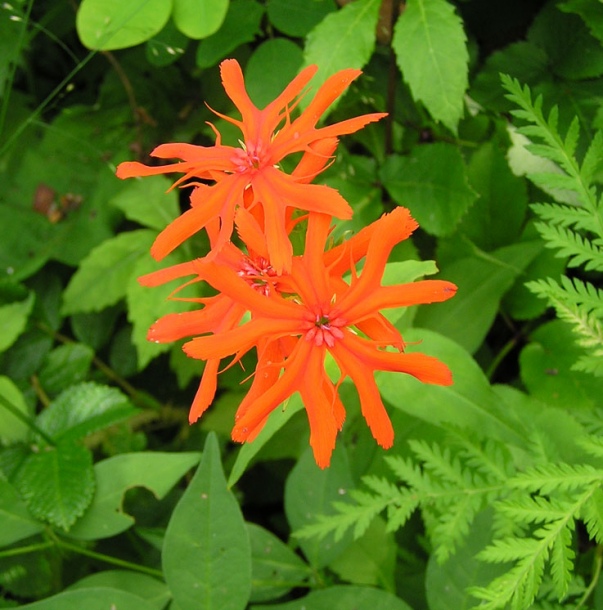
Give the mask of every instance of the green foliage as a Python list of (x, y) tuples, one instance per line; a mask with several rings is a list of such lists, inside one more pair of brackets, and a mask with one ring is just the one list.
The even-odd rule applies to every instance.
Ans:
[[(588, 146), (581, 163), (576, 156), (580, 133), (578, 121), (575, 117), (563, 137), (559, 130), (558, 107), (553, 107), (546, 118), (542, 109), (543, 101), (541, 96), (533, 101), (529, 87), (520, 85), (518, 81), (503, 76), (503, 84), (509, 92), (508, 98), (521, 108), (512, 113), (529, 124), (519, 129), (520, 133), (539, 142), (527, 145), (529, 151), (556, 164), (556, 171), (528, 175), (541, 188), (570, 191), (576, 195), (576, 208), (558, 203), (542, 203), (533, 207), (542, 220), (536, 227), (549, 248), (557, 250), (557, 256), (567, 259), (567, 267), (584, 267), (584, 271), (603, 272), (603, 251), (599, 244), (603, 242), (603, 200), (595, 185), (595, 178), (603, 153), (603, 133), (598, 131)], [(563, 276), (560, 282), (550, 278), (532, 282), (527, 285), (534, 293), (547, 299), (559, 317), (572, 325), (579, 344), (585, 352), (575, 364), (575, 369), (603, 376), (603, 322), (601, 292), (589, 281)]]
[[(0, 606), (52, 610), (226, 608), (256, 610), (469, 610), (473, 608), (549, 610), (603, 608), (601, 575), (603, 504), (602, 475), (603, 217), (600, 186), (603, 179), (603, 13), (597, 1), (491, 2), (440, 0), (140, 0), (133, 2), (84, 0), (77, 6), (43, 0), (5, 2), (0, 9), (0, 579)], [(151, 152), (161, 143), (180, 142), (210, 147), (216, 140), (209, 121), (235, 146), (241, 133), (223, 117), (239, 119), (220, 84), (219, 62), (231, 56), (240, 61), (249, 95), (260, 107), (270, 102), (306, 64), (319, 67), (300, 103), (303, 109), (321, 83), (342, 67), (363, 70), (323, 124), (378, 111), (388, 117), (344, 138), (318, 180), (338, 190), (353, 205), (354, 218), (336, 225), (331, 236), (335, 244), (397, 206), (407, 206), (422, 227), (395, 250), (383, 278), (386, 285), (435, 276), (457, 283), (457, 294), (450, 302), (385, 312), (403, 334), (406, 353), (423, 352), (444, 361), (453, 372), (453, 386), (428, 386), (405, 374), (380, 372), (375, 377), (395, 432), (394, 446), (386, 452), (376, 444), (363, 419), (356, 390), (348, 378), (339, 387), (347, 414), (330, 470), (317, 469), (308, 450), (308, 422), (297, 394), (273, 413), (254, 442), (239, 446), (229, 442), (234, 416), (254, 369), (253, 357), (222, 363), (216, 400), (200, 422), (190, 427), (186, 416), (205, 364), (186, 357), (178, 343), (147, 342), (148, 327), (164, 314), (195, 308), (212, 292), (200, 281), (175, 292), (177, 281), (153, 289), (140, 286), (139, 276), (207, 254), (209, 241), (199, 234), (158, 263), (148, 253), (158, 234), (187, 208), (189, 189), (171, 188), (179, 173), (120, 182), (114, 168), (125, 159), (163, 165)], [(329, 361), (326, 372), (336, 380), (340, 371)]]

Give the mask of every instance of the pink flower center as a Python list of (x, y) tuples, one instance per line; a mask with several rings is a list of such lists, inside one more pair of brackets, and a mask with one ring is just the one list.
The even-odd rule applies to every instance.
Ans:
[(334, 347), (336, 340), (344, 338), (344, 334), (341, 328), (346, 325), (345, 321), (340, 318), (337, 314), (332, 312), (329, 315), (322, 312), (316, 314), (315, 319), (307, 322), (308, 330), (306, 331), (305, 338), (308, 341), (313, 341), (316, 346), (320, 348), (323, 344), (329, 347)]
[(256, 144), (252, 143), (242, 143), (242, 148), (237, 149), (234, 154), (232, 161), (236, 167), (236, 171), (239, 173), (243, 173), (260, 169), (266, 165), (267, 156), (261, 143)]
[(269, 295), (271, 290), (274, 286), (274, 282), (270, 278), (276, 277), (276, 273), (269, 261), (262, 257), (255, 258), (257, 259), (246, 258), (241, 265), (237, 275), (246, 280), (251, 287), (265, 296)]

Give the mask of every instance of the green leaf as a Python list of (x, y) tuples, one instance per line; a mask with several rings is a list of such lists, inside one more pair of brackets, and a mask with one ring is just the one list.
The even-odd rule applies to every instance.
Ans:
[(440, 277), (452, 282), (458, 286), (458, 291), (454, 298), (445, 303), (432, 304), (420, 307), (415, 319), (415, 324), (444, 334), (457, 342), (472, 353), (479, 348), (490, 328), (499, 308), (500, 300), (523, 270), (541, 249), (541, 241), (522, 242), (496, 250), (490, 254), (464, 258), (442, 266)]
[(111, 199), (110, 204), (120, 209), (128, 219), (137, 222), (145, 227), (161, 231), (177, 217), (180, 213), (177, 190), (169, 190), (173, 183), (163, 176), (149, 176), (142, 179), (132, 180), (126, 183), (121, 191)]
[(419, 419), (444, 428), (451, 426), (472, 431), (480, 436), (490, 437), (522, 447), (527, 441), (526, 426), (503, 406), (500, 399), (491, 387), (482, 370), (465, 349), (452, 341), (425, 329), (410, 329), (404, 333), (408, 353), (416, 351), (435, 357), (451, 369), (453, 376), (453, 385), (448, 387), (424, 384), (407, 374), (377, 372), (375, 376), (383, 398), (393, 406)]
[(247, 529), (250, 537), (252, 560), (252, 589), (250, 601), (256, 602), (273, 600), (286, 594), (294, 587), (293, 583), (299, 583), (300, 587), (312, 574), (311, 568), (300, 559), (293, 551), (271, 532), (255, 524), (247, 523)]
[(27, 440), (29, 429), (23, 421), (11, 413), (3, 404), (4, 400), (8, 402), (25, 416), (29, 418), (30, 414), (24, 397), (21, 391), (8, 376), (0, 376), (0, 443), (5, 444), (9, 444)]
[(558, 5), (561, 11), (578, 14), (583, 19), (584, 23), (589, 29), (592, 35), (596, 37), (599, 41), (603, 43), (603, 5), (600, 3), (594, 3), (587, 0), (567, 0)]
[(76, 22), (77, 31), (81, 41), (87, 48), (95, 50), (115, 50), (135, 46), (150, 39), (162, 29), (167, 22), (172, 8), (172, 0), (135, 0), (125, 3), (118, 0), (82, 0), (77, 13)]
[(98, 312), (73, 314), (70, 318), (71, 329), (75, 337), (81, 342), (91, 347), (97, 352), (108, 343), (113, 336), (116, 321), (120, 313), (120, 307), (111, 307)]
[(4, 351), (13, 344), (26, 327), (27, 321), (34, 305), (34, 294), (32, 291), (24, 300), (18, 301), (0, 306), (0, 352)]
[(156, 610), (154, 606), (138, 595), (115, 589), (100, 587), (66, 591), (41, 601), (19, 607), (23, 610), (137, 610)]
[[(328, 515), (336, 512), (332, 505), (334, 501), (342, 501), (354, 486), (346, 452), (342, 445), (338, 445), (333, 453), (331, 465), (323, 470), (316, 465), (312, 452), (309, 447), (291, 471), (285, 484), (285, 513), (292, 530), (298, 530), (307, 525), (316, 521), (318, 515)], [(348, 532), (336, 542), (333, 534), (320, 539), (316, 538), (300, 540), (300, 546), (311, 565), (317, 568), (327, 566), (352, 543), (352, 532)]]
[(67, 530), (85, 510), (92, 500), (95, 486), (91, 452), (80, 444), (66, 438), (55, 446), (44, 446), (39, 448), (37, 453), (30, 454), (16, 474), (14, 483), (33, 516)]
[(146, 487), (159, 499), (163, 498), (182, 476), (199, 462), (200, 453), (182, 453), (138, 452), (140, 453), (123, 454), (98, 462), (94, 467), (96, 482), (96, 491), (92, 502), (82, 518), (78, 520), (69, 532), (69, 536), (82, 540), (92, 540), (114, 536), (130, 528), (134, 523), (134, 519), (123, 511), (123, 497), (127, 490), (136, 487)]
[(162, 557), (162, 563), (166, 581), (180, 610), (243, 610), (247, 605), (251, 589), (251, 551), (248, 534), (239, 506), (232, 493), (227, 489), (221, 463), (217, 437), (211, 432), (206, 441), (200, 465), (190, 484), (172, 514), (165, 536)]
[(216, 32), (221, 26), (225, 18), (229, 4), (229, 0), (204, 0), (202, 3), (197, 0), (173, 0), (174, 3), (172, 17), (177, 28), (188, 37), (194, 39), (200, 39), (205, 38)]
[(469, 56), (462, 22), (456, 14), (452, 4), (444, 0), (408, 0), (404, 11), (395, 25), (392, 46), (395, 52), (398, 65), (415, 101), (422, 102), (435, 120), (440, 121), (454, 133), (463, 114), (464, 106), (464, 95), (468, 85), (468, 66)]
[(281, 604), (271, 605), (254, 606), (253, 610), (349, 610), (353, 609), (398, 610), (412, 610), (408, 604), (391, 593), (376, 588), (342, 585), (328, 587), (327, 589), (313, 591), (301, 599)]
[(71, 280), (64, 293), (63, 313), (67, 315), (72, 313), (81, 312), (99, 311), (117, 302), (126, 295), (128, 283), (134, 274), (136, 265), (140, 258), (146, 255), (151, 256), (147, 253), (156, 236), (155, 231), (145, 230), (138, 230), (120, 234), (96, 247), (83, 261)]
[(386, 524), (383, 519), (376, 517), (371, 523), (363, 536), (351, 544), (344, 553), (334, 560), (329, 567), (345, 581), (360, 585), (369, 585), (383, 588), (389, 591), (395, 591), (394, 576), (396, 564), (397, 545), (393, 533), (386, 530)]
[(168, 589), (165, 583), (145, 574), (122, 570), (106, 570), (85, 577), (70, 586), (67, 590), (71, 591), (85, 589), (105, 588), (127, 592), (145, 599), (155, 610), (163, 610), (171, 597)]
[(298, 412), (303, 408), (300, 396), (296, 392), (285, 404), (282, 408), (275, 409), (258, 435), (252, 442), (246, 442), (239, 451), (228, 480), (228, 488), (232, 487), (238, 481), (257, 454), (276, 433)]
[(302, 62), (302, 52), (299, 46), (287, 38), (272, 38), (262, 43), (252, 54), (245, 69), (245, 78), (249, 95), (256, 105), (260, 108), (264, 107), (279, 95), (298, 72)]
[(477, 559), (477, 554), (491, 541), (492, 517), (489, 510), (478, 514), (471, 526), (470, 533), (465, 544), (457, 551), (452, 559), (444, 563), (437, 561), (435, 555), (431, 555), (427, 564), (425, 587), (428, 602), (430, 610), (469, 610), (475, 607), (475, 599), (466, 590), (471, 586), (485, 586), (493, 579), (503, 573), (501, 566), (486, 563)]
[[(360, 69), (366, 65), (374, 52), (377, 21), (381, 0), (357, 0), (348, 4), (339, 10), (329, 14), (308, 34), (304, 54), (304, 65), (317, 64), (320, 69), (312, 82), (314, 91), (330, 76), (343, 69), (350, 68)], [(302, 105), (307, 104), (310, 98), (306, 98)]]
[(528, 33), (528, 41), (542, 48), (548, 56), (550, 69), (554, 74), (570, 80), (578, 80), (600, 76), (603, 72), (603, 49), (599, 41), (591, 36), (584, 21), (577, 15), (560, 12), (558, 4), (548, 4), (538, 15), (534, 21)]
[[(190, 40), (176, 28), (172, 21), (168, 21), (165, 27), (156, 35), (146, 42), (146, 57), (150, 64), (159, 67), (167, 66), (177, 61), (185, 52), (189, 44)], [(146, 226), (146, 223), (141, 223)]]
[(61, 439), (79, 439), (123, 420), (138, 412), (133, 406), (128, 398), (118, 389), (90, 382), (71, 386), (61, 393), (37, 418), (36, 422), (40, 429), (56, 440)]
[(156, 343), (147, 340), (148, 329), (157, 319), (168, 313), (185, 311), (195, 307), (195, 303), (168, 299), (175, 287), (170, 283), (152, 288), (141, 286), (138, 281), (138, 277), (173, 264), (184, 262), (182, 251), (179, 251), (168, 256), (159, 263), (149, 256), (143, 257), (137, 261), (125, 285), (128, 310), (128, 319), (133, 324), (132, 342), (135, 346), (138, 358), (138, 370), (142, 370), (151, 360), (159, 354), (168, 351), (172, 348), (172, 343)]
[(468, 169), (468, 175), (471, 186), (480, 196), (468, 210), (463, 220), (461, 229), (478, 247), (488, 251), (513, 243), (520, 235), (527, 209), (527, 188), (525, 180), (518, 178), (511, 172), (503, 152), (489, 142), (478, 149), (471, 158)]
[(264, 12), (264, 7), (255, 0), (231, 0), (224, 22), (218, 31), (200, 42), (197, 49), (196, 60), (197, 67), (208, 68), (216, 65), (241, 45), (248, 42), (252, 42), (261, 31), (260, 25)]
[(470, 187), (463, 158), (457, 147), (443, 142), (415, 147), (410, 156), (406, 157), (395, 155), (390, 156), (381, 168), (380, 177), (385, 187), (395, 202), (408, 208), (423, 230), (439, 237), (452, 234), (460, 220), (477, 197), (477, 193)]
[(583, 352), (575, 343), (575, 336), (567, 322), (556, 320), (539, 327), (530, 337), (531, 341), (522, 351), (519, 359), (521, 379), (532, 395), (550, 405), (566, 409), (570, 406), (574, 409), (586, 408), (591, 409), (600, 404), (601, 381), (584, 372), (573, 370), (572, 366)]
[(336, 3), (332, 0), (314, 0), (310, 2), (306, 0), (268, 0), (267, 7), (267, 11), (271, 24), (287, 36), (296, 37), (304, 37), (330, 13), (336, 10)]
[(74, 343), (59, 346), (48, 354), (39, 372), (39, 381), (44, 391), (53, 396), (73, 384), (83, 381), (88, 374), (95, 352), (89, 347), (82, 344)]
[(7, 481), (0, 480), (0, 547), (4, 547), (38, 533), (43, 530), (43, 525), (34, 519), (12, 485)]

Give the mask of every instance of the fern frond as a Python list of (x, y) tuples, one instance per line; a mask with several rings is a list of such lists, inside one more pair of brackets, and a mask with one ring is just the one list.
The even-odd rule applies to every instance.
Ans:
[(409, 445), (412, 450), (423, 463), (423, 468), (445, 482), (455, 484), (463, 488), (471, 484), (471, 476), (462, 467), (458, 457), (452, 457), (449, 448), (443, 448), (436, 444), (430, 445), (423, 441), (409, 440)]
[(574, 520), (572, 519), (561, 529), (559, 534), (555, 539), (552, 546), (550, 558), (551, 568), (551, 574), (554, 586), (555, 593), (559, 599), (563, 598), (567, 593), (572, 577), (575, 556), (575, 552), (572, 546), (572, 533), (574, 526)]
[(526, 524), (545, 523), (559, 519), (564, 517), (567, 512), (567, 505), (560, 502), (539, 496), (531, 497), (521, 496), (508, 500), (504, 500), (496, 503), (496, 510), (508, 518), (520, 524)]
[(565, 257), (569, 257), (568, 266), (573, 268), (584, 264), (587, 271), (603, 271), (603, 250), (573, 230), (557, 225), (552, 225), (540, 222), (535, 224), (536, 228), (546, 242), (545, 247), (560, 250), (555, 256), (560, 258)]
[(503, 482), (514, 473), (511, 457), (505, 447), (489, 439), (482, 443), (477, 443), (470, 439), (464, 436), (460, 436), (455, 440), (455, 444), (459, 446), (460, 450), (459, 455), (465, 461), (467, 466), (480, 473), (491, 483), (498, 482)]
[(599, 544), (603, 544), (603, 490), (598, 488), (593, 491), (592, 495), (584, 505), (581, 512), (580, 517), (583, 521), (587, 529), (590, 538)]
[(561, 491), (566, 492), (603, 482), (603, 471), (595, 468), (588, 464), (571, 465), (566, 463), (554, 464), (549, 463), (536, 466), (510, 479), (508, 483), (511, 488), (524, 489), (534, 492), (538, 491), (542, 494), (549, 494), (555, 491)]
[(578, 229), (593, 231), (592, 214), (583, 208), (579, 208), (561, 204), (551, 203), (534, 203), (529, 206), (542, 220), (545, 220), (552, 224), (557, 224), (565, 227), (569, 227), (573, 226)]

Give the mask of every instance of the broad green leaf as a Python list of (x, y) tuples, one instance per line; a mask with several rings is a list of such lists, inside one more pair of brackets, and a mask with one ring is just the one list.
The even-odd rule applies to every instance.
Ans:
[(75, 337), (81, 342), (92, 347), (95, 351), (99, 351), (103, 347), (110, 341), (114, 333), (115, 324), (118, 317), (121, 312), (119, 306), (106, 308), (100, 312), (81, 313), (70, 315), (70, 323), (71, 329)]
[(155, 610), (163, 610), (171, 598), (167, 586), (162, 582), (150, 576), (132, 571), (118, 570), (106, 570), (85, 577), (68, 587), (68, 591), (96, 588), (105, 588), (127, 592), (142, 598)]
[(501, 248), (487, 255), (485, 253), (457, 260), (448, 265), (442, 265), (440, 277), (458, 285), (458, 291), (454, 297), (447, 302), (425, 305), (419, 308), (415, 320), (415, 324), (441, 333), (454, 340), (472, 353), (479, 348), (488, 332), (497, 313), (502, 297), (529, 263), (541, 251), (541, 241), (522, 242)]
[(397, 545), (393, 533), (386, 531), (386, 524), (384, 520), (378, 517), (373, 519), (364, 535), (352, 543), (345, 552), (334, 560), (329, 567), (345, 581), (358, 585), (367, 585), (379, 587), (389, 591), (395, 591), (394, 577), (396, 566)]
[(29, 410), (24, 397), (21, 391), (8, 376), (0, 376), (0, 443), (5, 444), (9, 444), (26, 440), (28, 435), (29, 429), (23, 421), (9, 411), (2, 401), (6, 401), (25, 416), (30, 417)]
[(260, 32), (260, 25), (264, 12), (264, 7), (255, 0), (231, 0), (228, 9), (224, 22), (218, 31), (200, 42), (197, 49), (196, 60), (197, 67), (206, 68), (214, 66), (236, 49), (242, 44), (253, 41)]
[[(155, 66), (162, 67), (172, 64), (177, 61), (185, 52), (190, 41), (187, 37), (176, 28), (172, 21), (168, 21), (165, 27), (156, 35), (146, 42), (146, 55), (148, 62)], [(146, 226), (146, 223), (141, 223)]]
[(180, 214), (178, 199), (178, 190), (169, 190), (173, 183), (163, 176), (149, 176), (142, 179), (136, 179), (126, 182), (122, 190), (111, 199), (110, 203), (121, 210), (128, 219), (137, 222), (145, 227), (161, 231)]
[(245, 69), (245, 78), (248, 92), (250, 97), (258, 107), (263, 108), (280, 94), (297, 73), (302, 63), (302, 52), (299, 46), (287, 38), (272, 38), (262, 43), (252, 54)]
[(43, 550), (33, 553), (22, 554), (17, 557), (0, 557), (0, 585), (4, 593), (16, 598), (27, 599), (44, 597), (51, 594), (53, 585), (52, 556), (50, 550)]
[(409, 0), (395, 26), (392, 44), (396, 58), (404, 79), (409, 86), (415, 101), (422, 102), (435, 120), (440, 121), (455, 134), (464, 109), (464, 95), (468, 85), (468, 66), (469, 56), (462, 22), (456, 13), (452, 4), (445, 0)]
[(83, 0), (78, 9), (76, 20), (76, 26), (81, 42), (89, 49), (106, 51), (120, 49), (135, 46), (150, 39), (162, 29), (167, 22), (172, 8), (172, 0), (133, 0), (129, 2), (123, 2), (119, 0)]
[(592, 2), (588, 0), (567, 0), (559, 4), (559, 8), (563, 11), (580, 15), (593, 36), (603, 43), (603, 5), (599, 2)]
[(173, 283), (151, 288), (142, 286), (138, 281), (138, 277), (184, 260), (180, 251), (167, 256), (160, 264), (149, 256), (140, 258), (134, 267), (130, 276), (125, 285), (128, 310), (128, 319), (133, 324), (132, 341), (136, 348), (138, 359), (138, 370), (142, 370), (151, 360), (159, 354), (168, 351), (173, 347), (171, 343), (156, 343), (147, 340), (148, 328), (161, 316), (169, 313), (186, 311), (194, 307), (194, 303), (168, 299), (174, 289)]
[(332, 0), (314, 0), (310, 2), (306, 0), (268, 0), (267, 5), (267, 11), (271, 24), (287, 36), (296, 37), (304, 37), (330, 13), (336, 10), (336, 3)]
[(200, 465), (190, 484), (172, 514), (165, 536), (162, 557), (162, 562), (165, 578), (175, 602), (181, 610), (242, 610), (246, 607), (251, 589), (251, 551), (248, 533), (238, 504), (234, 496), (227, 488), (221, 463), (217, 437), (211, 432), (206, 441)]
[(452, 234), (468, 209), (477, 198), (477, 193), (470, 187), (464, 162), (461, 154), (455, 146), (443, 143), (438, 143), (415, 147), (410, 156), (404, 157), (396, 155), (390, 156), (382, 167), (380, 174), (381, 180), (393, 199), (400, 205), (408, 208), (423, 230), (438, 237)]
[(92, 455), (89, 450), (80, 444), (67, 438), (54, 446), (41, 446), (36, 453), (30, 454), (18, 471), (14, 480), (15, 486), (34, 517), (66, 530), (82, 515), (92, 500), (95, 486), (94, 473), (92, 466)]
[(34, 519), (12, 485), (7, 481), (0, 480), (0, 547), (4, 547), (38, 533), (43, 530), (43, 525)]
[(56, 440), (65, 438), (78, 439), (119, 422), (139, 411), (134, 408), (129, 399), (118, 389), (90, 382), (86, 382), (70, 386), (57, 397), (37, 418), (36, 422), (39, 428)]
[(47, 356), (39, 372), (39, 381), (44, 391), (53, 396), (70, 386), (84, 380), (88, 374), (95, 352), (89, 347), (82, 344), (74, 343), (59, 346), (50, 352)]
[(143, 257), (150, 256), (148, 252), (156, 236), (156, 232), (149, 230), (138, 230), (120, 234), (96, 247), (83, 261), (71, 280), (64, 293), (63, 314), (82, 312), (99, 311), (117, 302), (126, 295), (128, 285), (135, 272), (136, 263)]
[(471, 186), (479, 196), (462, 220), (461, 231), (469, 237), (479, 248), (488, 251), (513, 243), (520, 235), (527, 209), (527, 186), (525, 181), (515, 176), (511, 171), (503, 153), (489, 141), (474, 153), (468, 167), (468, 175)]
[(573, 370), (572, 366), (583, 353), (575, 341), (575, 336), (569, 324), (560, 320), (554, 320), (538, 328), (530, 337), (530, 342), (522, 351), (519, 358), (521, 379), (532, 395), (549, 405), (567, 409), (592, 408), (601, 404), (601, 381), (585, 372)]
[[(343, 69), (364, 67), (372, 55), (375, 47), (376, 27), (381, 0), (357, 0), (348, 4), (339, 10), (329, 14), (307, 35), (304, 53), (304, 66), (316, 64), (321, 68), (311, 83), (314, 91), (330, 76)], [(308, 104), (310, 97), (307, 97), (301, 104)]]
[(257, 454), (276, 433), (298, 412), (304, 408), (300, 397), (297, 392), (287, 401), (283, 407), (276, 409), (269, 417), (263, 428), (256, 438), (251, 442), (245, 443), (238, 452), (237, 457), (230, 473), (228, 481), (228, 487), (232, 487), (238, 481)]
[(412, 610), (408, 604), (391, 593), (371, 587), (363, 587), (348, 585), (337, 585), (321, 590), (316, 590), (297, 600), (280, 604), (254, 606), (252, 610), (349, 610), (354, 609), (365, 610)]
[(269, 601), (282, 596), (289, 592), (298, 583), (300, 587), (313, 573), (310, 567), (306, 564), (286, 545), (277, 537), (266, 529), (252, 523), (246, 524), (250, 539), (252, 558), (252, 583), (251, 602)]
[(173, 0), (173, 10), (172, 17), (177, 28), (188, 37), (194, 39), (200, 39), (205, 38), (216, 32), (221, 26), (225, 18), (229, 4), (229, 0), (203, 0), (203, 3), (198, 0)]
[(140, 596), (124, 591), (103, 587), (65, 591), (44, 600), (20, 606), (21, 610), (156, 610), (154, 606)]
[[(290, 526), (293, 531), (300, 529), (304, 526), (315, 521), (318, 515), (335, 513), (331, 503), (345, 501), (347, 494), (354, 486), (345, 448), (340, 443), (333, 453), (330, 466), (322, 470), (316, 465), (312, 451), (309, 447), (291, 471), (285, 483), (285, 513)], [(316, 568), (326, 567), (352, 543), (352, 532), (350, 531), (336, 542), (333, 535), (329, 535), (324, 538), (300, 539), (299, 544), (310, 564)]]
[[(578, 15), (562, 12), (557, 4), (549, 4), (539, 13), (533, 22), (528, 33), (528, 41), (542, 48), (548, 56), (550, 69), (554, 74), (570, 80), (578, 80), (597, 77), (603, 75), (603, 48), (598, 40), (590, 34), (586, 24)], [(601, 13), (597, 9), (593, 9), (591, 17), (597, 12), (597, 19)], [(590, 3), (596, 5), (600, 2)]]
[(417, 418), (443, 428), (451, 426), (522, 447), (527, 441), (525, 425), (505, 409), (498, 396), (493, 390), (480, 367), (465, 349), (447, 338), (422, 328), (412, 328), (404, 333), (408, 353), (419, 352), (436, 358), (448, 366), (452, 372), (453, 382), (452, 386), (442, 386), (423, 384), (412, 376), (399, 373), (376, 372), (375, 376), (383, 398), (393, 406)]
[(162, 499), (184, 474), (199, 462), (200, 453), (182, 453), (138, 452), (140, 453), (122, 454), (106, 459), (95, 464), (96, 490), (93, 500), (86, 512), (75, 524), (69, 532), (69, 536), (82, 540), (92, 540), (114, 536), (130, 528), (134, 523), (134, 519), (122, 510), (123, 497), (127, 490), (136, 487), (144, 487), (152, 491), (158, 499)]
[(469, 610), (475, 607), (476, 600), (466, 591), (473, 586), (484, 586), (504, 572), (504, 568), (499, 565), (487, 563), (477, 559), (477, 555), (491, 540), (492, 516), (490, 510), (478, 514), (473, 522), (465, 543), (450, 560), (443, 563), (437, 561), (434, 553), (428, 559), (425, 583), (425, 589), (430, 610)]
[(486, 108), (500, 112), (508, 112), (514, 106), (505, 96), (505, 91), (500, 85), (500, 74), (509, 74), (523, 83), (534, 83), (546, 78), (548, 68), (547, 64), (548, 58), (542, 49), (528, 42), (522, 41), (508, 46), (487, 56), (483, 66), (477, 74), (471, 86), (470, 96)]
[(18, 301), (0, 306), (0, 352), (4, 351), (13, 344), (18, 337), (24, 330), (31, 311), (33, 307), (35, 298), (32, 291), (24, 300)]

